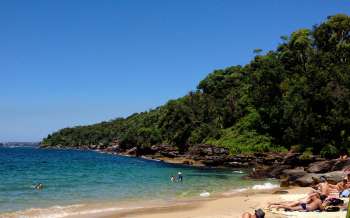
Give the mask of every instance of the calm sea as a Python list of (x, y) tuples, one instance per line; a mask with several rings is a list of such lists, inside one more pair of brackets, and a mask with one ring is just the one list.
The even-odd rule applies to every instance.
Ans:
[[(79, 205), (96, 204), (107, 202), (117, 202), (151, 200), (162, 200), (167, 201), (183, 199), (194, 197), (203, 197), (226, 191), (238, 190), (258, 184), (264, 184), (264, 182), (243, 180), (244, 171), (238, 170), (206, 169), (174, 165), (141, 159), (103, 154), (90, 151), (43, 149), (30, 147), (2, 148), (0, 150), (0, 217), (8, 216), (13, 217), (20, 214), (42, 214), (41, 209), (52, 208), (48, 211), (57, 213), (55, 217), (63, 217), (69, 213), (58, 214), (68, 208)], [(170, 175), (176, 175), (180, 170), (183, 174), (184, 180), (180, 183), (174, 183), (170, 181)], [(37, 190), (33, 188), (36, 183), (42, 183), (45, 189)]]

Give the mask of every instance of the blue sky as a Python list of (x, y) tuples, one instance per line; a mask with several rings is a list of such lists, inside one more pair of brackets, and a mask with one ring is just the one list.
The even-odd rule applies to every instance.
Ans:
[(0, 141), (38, 141), (51, 132), (64, 127), (94, 123), (143, 111), (165, 103), (170, 99), (179, 97), (194, 89), (200, 80), (213, 70), (233, 65), (248, 63), (252, 57), (254, 48), (260, 48), (265, 51), (273, 49), (278, 45), (280, 36), (288, 34), (299, 28), (308, 28), (323, 21), (327, 16), (339, 13), (350, 14), (350, 1), (324, 0), (263, 0), (171, 0), (111, 0), (91, 1), (87, 0), (33, 1), (3, 0), (0, 4), (0, 89)]

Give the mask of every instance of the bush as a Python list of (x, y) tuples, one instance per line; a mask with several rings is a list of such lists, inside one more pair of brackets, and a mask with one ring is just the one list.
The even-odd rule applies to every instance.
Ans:
[(272, 151), (279, 152), (286, 151), (286, 149), (279, 146), (276, 146), (271, 143), (271, 138), (267, 136), (263, 135), (259, 135), (256, 131), (249, 131), (239, 132), (236, 130), (231, 128), (223, 131), (223, 136), (219, 139), (210, 139), (205, 142), (208, 144), (213, 144), (213, 145), (225, 147), (229, 149), (231, 154), (248, 153), (267, 152)]
[(339, 153), (338, 149), (334, 146), (329, 144), (329, 145), (324, 146), (320, 152), (320, 154), (322, 157), (331, 159), (332, 158), (336, 158), (339, 154)]
[(310, 148), (306, 148), (306, 149), (299, 158), (301, 160), (310, 160), (312, 158), (313, 152), (312, 153), (312, 148), (308, 147)]

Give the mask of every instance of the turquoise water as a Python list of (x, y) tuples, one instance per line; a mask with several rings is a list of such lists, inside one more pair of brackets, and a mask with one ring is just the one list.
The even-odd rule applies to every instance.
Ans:
[[(260, 182), (248, 181), (240, 178), (245, 174), (240, 171), (233, 170), (205, 169), (174, 165), (135, 158), (117, 156), (87, 151), (26, 148), (0, 148), (0, 213), (26, 210), (30, 208), (46, 208), (58, 205), (64, 206), (85, 203), (94, 203), (123, 200), (131, 200), (153, 199), (170, 200), (198, 196), (204, 192), (215, 193), (250, 186)], [(170, 176), (176, 174), (179, 170), (183, 173), (185, 180), (181, 183), (174, 183), (170, 182)], [(37, 183), (44, 183), (44, 189), (39, 191), (32, 188)]]

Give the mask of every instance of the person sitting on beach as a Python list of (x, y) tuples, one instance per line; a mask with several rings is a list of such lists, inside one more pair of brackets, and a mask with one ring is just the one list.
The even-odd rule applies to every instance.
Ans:
[(255, 210), (254, 214), (252, 214), (248, 212), (243, 213), (241, 217), (244, 218), (264, 218), (265, 216), (265, 212), (261, 209), (257, 209), (259, 210)]
[(335, 197), (339, 196), (339, 191), (337, 190), (337, 186), (335, 185), (330, 184), (325, 176), (321, 176), (320, 178), (320, 182), (316, 187), (320, 194), (328, 197), (329, 198)]
[(310, 202), (305, 203), (299, 202), (295, 205), (291, 206), (287, 205), (280, 205), (275, 208), (279, 209), (284, 209), (292, 211), (310, 211), (321, 210), (324, 208), (323, 203), (322, 199), (321, 201), (321, 195), (318, 193), (314, 193), (316, 194), (311, 195), (309, 201)]
[(343, 160), (348, 160), (349, 156), (348, 150), (346, 149), (342, 149), (340, 152), (338, 160), (345, 161)]
[(347, 183), (346, 188), (349, 189), (350, 189), (350, 173), (348, 173), (347, 176)]
[[(338, 192), (340, 192), (339, 196), (342, 197), (349, 197), (350, 195), (350, 174), (348, 174), (346, 179), (344, 178), (342, 182), (343, 183), (339, 185), (340, 189), (340, 191)], [(346, 184), (345, 182), (346, 180)]]
[(345, 177), (341, 182), (338, 183), (334, 186), (332, 187), (335, 187), (338, 191), (340, 193), (344, 191), (344, 190), (348, 188), (348, 181)]

